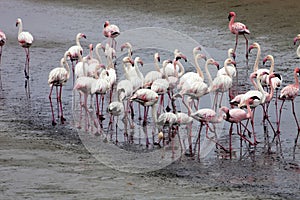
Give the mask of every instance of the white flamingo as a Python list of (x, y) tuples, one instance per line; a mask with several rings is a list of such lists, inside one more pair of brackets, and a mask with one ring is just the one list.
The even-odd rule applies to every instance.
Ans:
[(6, 36), (4, 32), (0, 30), (0, 65), (1, 63), (2, 51), (2, 47), (5, 45), (6, 41)]
[(24, 71), (26, 80), (27, 79), (29, 79), (29, 66), (30, 58), (29, 49), (31, 46), (34, 40), (32, 34), (28, 32), (24, 31), (23, 30), (23, 26), (22, 21), (19, 17), (16, 22), (16, 26), (20, 27), (19, 28), (18, 33), (18, 41), (20, 46), (24, 48), (26, 55), (26, 59)]
[(160, 68), (159, 66), (160, 58), (159, 53), (155, 53), (154, 56), (154, 66), (156, 70), (155, 71), (151, 71), (146, 74), (144, 78), (144, 86), (142, 87), (147, 88), (151, 87), (152, 83), (157, 79), (159, 79), (163, 77), (163, 73)]
[(50, 87), (50, 91), (49, 96), (50, 105), (52, 113), (52, 125), (54, 126), (56, 125), (53, 108), (52, 101), (52, 93), (54, 85), (57, 89), (58, 86), (60, 88), (59, 92), (56, 90), (57, 101), (58, 105), (58, 115), (60, 119), (62, 124), (64, 124), (65, 119), (63, 116), (63, 111), (61, 99), (62, 90), (62, 86), (69, 80), (70, 74), (70, 69), (68, 64), (66, 60), (68, 55), (69, 55), (69, 52), (66, 51), (63, 58), (62, 58), (60, 62), (61, 66), (53, 69), (50, 71), (48, 79), (48, 83)]

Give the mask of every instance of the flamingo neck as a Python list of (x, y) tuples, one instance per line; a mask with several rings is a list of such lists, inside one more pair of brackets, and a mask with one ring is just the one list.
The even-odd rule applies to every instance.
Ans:
[(76, 45), (80, 47), (81, 47), (80, 40), (79, 42), (80, 34), (77, 34), (76, 39)]
[(139, 69), (138, 62), (136, 61), (134, 61), (134, 65), (136, 73), (141, 80), (143, 79), (143, 75)]
[(224, 68), (227, 75), (227, 76), (231, 77), (231, 75), (228, 69), (228, 63), (227, 58), (224, 63)]
[(101, 43), (98, 43), (96, 46), (96, 52), (95, 50), (97, 61), (98, 59), (99, 63), (102, 63), (101, 57), (100, 56), (99, 49), (102, 48), (101, 45)]
[[(177, 61), (178, 66), (179, 66), (180, 71), (181, 72), (177, 73), (178, 77), (181, 77), (185, 72), (184, 68), (180, 61)], [(177, 71), (178, 70), (175, 70), (175, 74)]]
[(259, 61), (261, 53), (261, 49), (260, 46), (257, 46), (257, 54), (254, 66), (253, 70), (254, 72), (258, 70)]
[[(127, 80), (130, 80), (130, 78), (127, 67), (125, 62), (123, 62), (123, 67), (125, 74), (125, 76)], [(128, 64), (127, 63), (127, 65), (128, 65)]]
[(18, 27), (19, 25), (18, 35), (20, 35), (20, 33), (21, 33), (23, 28), (22, 21), (19, 21)]
[(160, 69), (158, 60), (155, 56), (154, 58), (155, 68), (158, 72), (161, 72)]
[(245, 116), (249, 119), (253, 117), (253, 113), (250, 107), (250, 105), (248, 101), (246, 103), (247, 111), (247, 115)]
[(272, 84), (272, 78), (269, 78), (269, 83), (271, 90), (269, 94), (267, 99), (265, 100), (268, 102), (270, 102), (274, 94), (274, 88)]
[(297, 73), (298, 72), (294, 71), (294, 75), (295, 83), (294, 85), (298, 88), (299, 88), (299, 82), (298, 78)]
[(259, 101), (262, 103), (266, 102), (265, 101), (265, 96), (266, 98), (265, 94), (265, 90), (264, 92), (261, 82), (261, 77), (263, 76), (259, 76), (257, 79), (257, 85), (258, 89), (262, 94), (262, 99)]
[(194, 55), (195, 65), (196, 70), (199, 76), (203, 79), (204, 79), (204, 75), (199, 65), (198, 59), (196, 55)]
[(300, 57), (300, 45), (299, 45), (296, 52), (298, 57)]
[(230, 19), (229, 23), (228, 27), (229, 25), (229, 30), (231, 31), (232, 30), (232, 26), (234, 23), (235, 19), (235, 15), (233, 15)]
[(187, 104), (184, 100), (182, 96), (182, 101), (184, 105), (185, 105), (188, 110), (188, 116), (190, 116), (192, 112), (191, 106), (188, 105), (190, 104)]
[(68, 52), (65, 52), (63, 60), (63, 65), (66, 69), (68, 74), (68, 78), (70, 74), (70, 68), (67, 61)]
[(274, 69), (274, 59), (272, 56), (270, 60), (271, 62), (271, 66), (270, 67), (269, 74), (273, 73)]
[(210, 90), (213, 86), (213, 83), (211, 75), (208, 69), (208, 60), (205, 65), (205, 70), (209, 83), (210, 86), (209, 87)]

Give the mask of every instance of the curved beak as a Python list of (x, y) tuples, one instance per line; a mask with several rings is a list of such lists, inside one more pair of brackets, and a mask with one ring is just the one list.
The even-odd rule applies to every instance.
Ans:
[(296, 43), (299, 39), (300, 38), (296, 37), (293, 39), (294, 45), (296, 45)]
[(263, 64), (264, 66), (267, 61), (267, 58), (264, 58), (263, 60)]
[(218, 71), (219, 69), (219, 63), (215, 61), (213, 64), (217, 67)]
[(251, 51), (254, 47), (255, 46), (251, 45), (248, 50), (249, 54)]

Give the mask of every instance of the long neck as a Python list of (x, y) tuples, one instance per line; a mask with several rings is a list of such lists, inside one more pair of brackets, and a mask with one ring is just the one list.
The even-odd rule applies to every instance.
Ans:
[(80, 34), (77, 34), (76, 39), (76, 45), (81, 47), (80, 40), (79, 42)]
[(231, 76), (230, 72), (229, 74), (228, 65), (228, 60), (226, 59), (224, 63), (224, 68), (226, 73), (230, 78)]
[(261, 51), (260, 46), (257, 46), (257, 54), (254, 66), (253, 70), (254, 72), (258, 70), (259, 60), (260, 59)]
[(100, 43), (99, 42), (96, 46), (96, 50), (95, 54), (96, 52), (96, 57), (100, 64), (101, 62), (102, 64), (101, 55), (100, 57), (99, 49), (102, 48), (102, 44)]
[(135, 61), (134, 60), (135, 70), (137, 74), (140, 79), (143, 79), (143, 76), (139, 69), (138, 63), (139, 62)]
[(294, 70), (294, 74), (295, 84), (298, 89), (299, 87), (299, 81), (297, 76), (297, 72), (295, 71)]
[(129, 80), (130, 80), (130, 77), (128, 73), (127, 66), (125, 65), (129, 65), (127, 63), (123, 62), (123, 67), (126, 79)]
[(296, 52), (298, 57), (300, 57), (300, 45), (299, 45)]
[(274, 69), (274, 59), (272, 56), (270, 60), (271, 62), (271, 66), (270, 67), (269, 74), (273, 73)]
[(235, 20), (235, 16), (232, 16), (229, 22), (229, 26), (228, 24), (229, 30), (231, 30), (232, 25), (233, 25)]
[[(188, 105), (190, 104), (187, 104), (184, 100), (182, 101), (184, 105), (185, 105), (188, 110), (188, 116), (190, 116), (192, 112), (191, 106)], [(182, 98), (183, 100), (183, 97)]]
[(265, 91), (263, 89), (261, 82), (261, 77), (257, 78), (257, 83), (258, 89), (262, 94), (262, 98), (260, 102), (265, 102)]
[(249, 102), (246, 102), (247, 109), (247, 113), (246, 117), (249, 119), (252, 118), (253, 114), (252, 110), (251, 110)]
[(81, 54), (78, 54), (79, 60), (81, 63), (82, 61), (83, 72), (84, 76), (87, 76), (86, 67), (86, 59), (83, 59)]
[(160, 69), (158, 60), (154, 55), (154, 61), (156, 70), (159, 72), (160, 72)]
[(250, 76), (250, 80), (256, 90), (258, 90), (258, 87), (255, 81), (253, 76)]
[(196, 55), (194, 55), (195, 65), (196, 70), (199, 76), (203, 79), (204, 79), (204, 76), (202, 71), (199, 65), (198, 59)]
[(177, 63), (179, 67), (180, 71), (178, 74), (178, 77), (181, 77), (184, 73), (185, 71), (183, 66), (180, 62), (179, 60)]
[(67, 61), (68, 52), (65, 52), (63, 60), (65, 61), (63, 62), (66, 69), (69, 75), (70, 73), (70, 68)]
[(213, 85), (213, 83), (212, 78), (208, 69), (208, 62), (209, 64), (208, 60), (205, 65), (205, 72), (206, 72), (210, 87), (210, 89)]
[(274, 94), (274, 88), (272, 84), (272, 78), (269, 78), (269, 83), (271, 90), (266, 100), (268, 102), (270, 102)]
[(23, 28), (22, 21), (20, 19), (18, 26), (19, 26), (18, 35), (22, 32)]

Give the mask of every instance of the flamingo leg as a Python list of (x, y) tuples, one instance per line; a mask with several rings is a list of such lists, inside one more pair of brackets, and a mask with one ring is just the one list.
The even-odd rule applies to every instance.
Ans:
[(26, 56), (26, 60), (24, 70), (25, 78), (28, 79), (29, 79), (29, 59), (30, 61), (29, 52), (29, 48), (24, 48)]
[(61, 121), (61, 122), (63, 125), (65, 120), (66, 122), (66, 120), (63, 116), (63, 111), (61, 98), (62, 92), (62, 83), (60, 86), (59, 98), (58, 96), (60, 107), (60, 111), (61, 117), (60, 115)]
[(238, 42), (238, 34), (236, 34), (236, 38), (234, 50), (233, 52), (235, 53), (236, 51), (237, 46)]
[(58, 114), (57, 118), (60, 118), (59, 107), (59, 97), (58, 90), (58, 86), (56, 86), (56, 94), (57, 108), (57, 116)]
[(246, 59), (248, 62), (248, 40), (246, 36), (245, 35), (245, 34), (242, 35), (244, 36), (246, 43)]
[(232, 137), (233, 123), (231, 123), (229, 131), (229, 147), (230, 159), (232, 159)]
[(292, 111), (297, 125), (298, 131), (297, 130), (297, 135), (295, 139), (295, 142), (293, 150), (293, 159), (295, 159), (295, 153), (298, 139), (300, 130), (299, 124), (297, 118), (295, 111), (294, 103), (294, 99), (290, 100), (292, 101)]
[[(198, 160), (200, 160), (200, 137), (202, 129), (202, 128), (204, 124), (202, 121), (200, 127), (198, 134), (197, 141), (196, 139), (196, 144), (194, 145), (198, 145), (198, 153), (197, 151)], [(206, 131), (208, 131), (208, 126), (206, 126)]]
[(277, 127), (276, 136), (274, 136), (273, 141), (272, 139), (272, 143), (277, 135), (279, 138), (280, 132), (280, 126), (281, 118), (282, 110), (285, 100), (284, 98), (282, 101), (282, 103), (279, 110), (279, 117), (277, 122), (275, 123), (277, 123)]
[(52, 101), (52, 97), (53, 85), (51, 85), (49, 96), (50, 106), (52, 114), (52, 125), (55, 126), (56, 124), (54, 114), (53, 106)]

